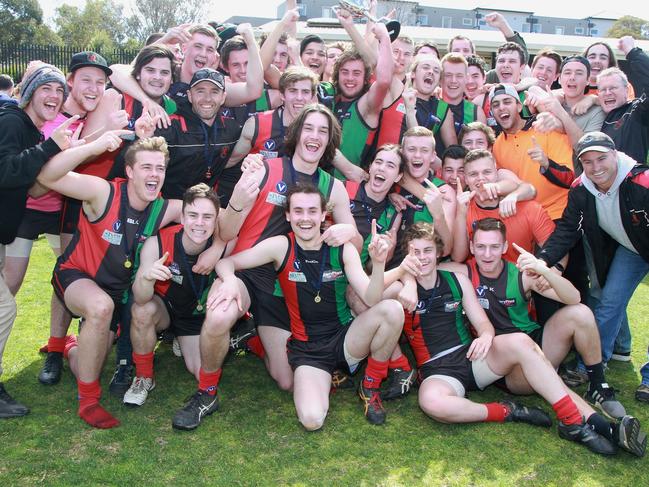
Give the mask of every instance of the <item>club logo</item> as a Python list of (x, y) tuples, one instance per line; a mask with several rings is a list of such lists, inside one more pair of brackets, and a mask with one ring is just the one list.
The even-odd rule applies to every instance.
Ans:
[(355, 209), (355, 205), (354, 201), (350, 201), (350, 211), (353, 211)]
[(264, 142), (264, 148), (269, 151), (273, 151), (275, 149), (276, 145), (275, 141), (273, 139), (269, 139)]
[(121, 227), (121, 220), (117, 220), (113, 223), (112, 227), (114, 232), (119, 232), (119, 231)]
[(484, 297), (486, 293), (487, 289), (487, 287), (483, 285), (481, 285), (476, 288), (476, 292), (479, 297)]
[(287, 189), (287, 184), (283, 181), (281, 181), (276, 184), (276, 189), (278, 193), (282, 194), (286, 193)]
[(97, 58), (95, 54), (94, 53), (90, 53), (89, 55), (88, 53), (88, 61), (91, 62), (96, 62)]
[(301, 269), (301, 265), (299, 260), (295, 260), (293, 266), (296, 271), (300, 271)]

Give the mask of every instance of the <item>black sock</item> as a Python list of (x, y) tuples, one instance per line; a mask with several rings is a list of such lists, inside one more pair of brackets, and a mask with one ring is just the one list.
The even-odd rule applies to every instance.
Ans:
[(613, 427), (614, 427), (614, 423), (611, 423), (598, 413), (594, 413), (587, 419), (587, 424), (591, 426), (597, 433), (603, 436), (612, 442), (615, 443)]
[(606, 382), (604, 372), (604, 368), (602, 362), (591, 365), (586, 365), (586, 370), (589, 378), (590, 384), (589, 390), (593, 390), (601, 384)]

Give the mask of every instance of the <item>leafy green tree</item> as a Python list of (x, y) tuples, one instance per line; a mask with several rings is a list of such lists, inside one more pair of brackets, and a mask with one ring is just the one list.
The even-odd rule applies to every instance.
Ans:
[(15, 44), (27, 42), (33, 43), (37, 39), (47, 39), (54, 40), (54, 33), (46, 26), (42, 22), (43, 13), (37, 0), (0, 0), (0, 42)]
[(649, 21), (633, 16), (623, 16), (615, 22), (607, 34), (607, 37), (618, 38), (629, 35), (636, 39), (649, 39), (646, 34), (649, 30)]
[(109, 41), (112, 46), (120, 45), (128, 40), (128, 36), (126, 32), (126, 24), (123, 13), (123, 6), (112, 0), (88, 0), (82, 10), (75, 6), (64, 4), (56, 9), (54, 21), (56, 25), (56, 31), (66, 45), (78, 47), (88, 47), (93, 43), (105, 44)]
[(128, 19), (129, 32), (137, 37), (140, 41), (144, 41), (149, 34), (157, 32), (164, 32), (171, 27), (185, 23), (194, 23), (202, 21), (207, 8), (205, 0), (132, 0), (130, 5), (134, 15)]

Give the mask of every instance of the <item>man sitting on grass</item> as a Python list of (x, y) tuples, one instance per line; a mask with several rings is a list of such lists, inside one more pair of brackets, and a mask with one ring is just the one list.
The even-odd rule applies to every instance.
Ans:
[[(372, 241), (367, 248), (373, 265), (371, 277), (365, 274), (356, 248), (350, 242), (338, 247), (331, 247), (323, 241), (320, 227), (326, 216), (326, 200), (314, 185), (300, 183), (288, 192), (286, 216), (293, 232), (263, 240), (252, 248), (218, 262), (216, 269), (223, 282), (208, 299), (208, 306), (220, 314), (236, 308), (240, 311), (250, 304), (243, 282), (234, 275), (235, 270), (255, 267), (269, 263), (274, 264), (290, 315), (291, 335), (287, 345), (288, 359), (294, 374), (293, 396), (299, 420), (309, 432), (322, 427), (328, 411), (332, 372), (340, 366), (354, 372), (362, 360), (369, 355), (366, 371), (358, 393), (364, 404), (364, 413), (371, 424), (383, 424), (386, 414), (380, 398), (380, 384), (387, 375), (388, 362), (403, 326), (403, 309), (396, 300), (382, 300), (384, 269), (391, 238), (384, 234), (377, 234), (376, 221), (372, 224)], [(345, 298), (347, 280), (370, 308), (353, 319)]]
[[(542, 349), (548, 359), (556, 370), (572, 347), (576, 349), (586, 364), (590, 386), (584, 397), (610, 418), (619, 419), (620, 423), (609, 423), (576, 394), (569, 390), (570, 395), (589, 425), (601, 435), (638, 456), (643, 456), (646, 446), (646, 435), (641, 431), (638, 420), (626, 414), (624, 407), (616, 400), (613, 389), (607, 384), (601, 358), (599, 335), (593, 314), (587, 306), (579, 302), (579, 293), (570, 282), (520, 246), (513, 244), (519, 254), (517, 265), (504, 259), (508, 247), (505, 224), (494, 218), (484, 218), (476, 222), (471, 243), (471, 251), (474, 257), (465, 264), (447, 263), (440, 265), (440, 269), (451, 270), (469, 276), (478, 296), (478, 300), (495, 329), (496, 336), (520, 332), (528, 334)], [(528, 313), (532, 288), (536, 287), (540, 276), (549, 284), (549, 289), (538, 289), (539, 294), (565, 304), (549, 318), (542, 327)], [(511, 374), (507, 379), (507, 388), (514, 393), (527, 394), (532, 392), (529, 383), (518, 374)]]
[[(464, 397), (467, 390), (483, 389), (500, 378), (522, 374), (533, 389), (551, 404), (559, 421), (559, 434), (562, 438), (581, 443), (593, 451), (605, 455), (615, 454), (617, 449), (610, 441), (594, 431), (586, 424), (564, 385), (537, 345), (525, 334), (517, 333), (495, 336), (494, 328), (480, 306), (471, 283), (465, 275), (437, 270), (437, 261), (442, 249), (442, 243), (430, 224), (421, 222), (415, 224), (407, 230), (403, 244), (409, 248), (408, 261), (401, 264), (402, 273), (410, 269), (416, 277), (418, 299), (415, 310), (406, 315), (405, 331), (416, 358), (422, 381), (419, 391), (419, 405), (426, 414), (439, 421), (449, 423), (514, 421), (549, 427), (552, 423), (549, 416), (540, 409), (521, 406), (509, 400), (484, 404), (474, 402)], [(478, 336), (473, 339), (464, 317), (463, 310)]]

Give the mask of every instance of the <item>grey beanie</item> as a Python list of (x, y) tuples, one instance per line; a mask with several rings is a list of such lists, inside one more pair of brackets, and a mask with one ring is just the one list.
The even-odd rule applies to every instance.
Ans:
[(35, 91), (41, 86), (50, 82), (56, 82), (62, 84), (64, 91), (64, 102), (68, 95), (68, 89), (65, 77), (61, 71), (53, 65), (47, 64), (43, 64), (32, 72), (28, 77), (22, 80), (20, 92), (20, 101), (19, 106), (24, 109), (30, 101)]

